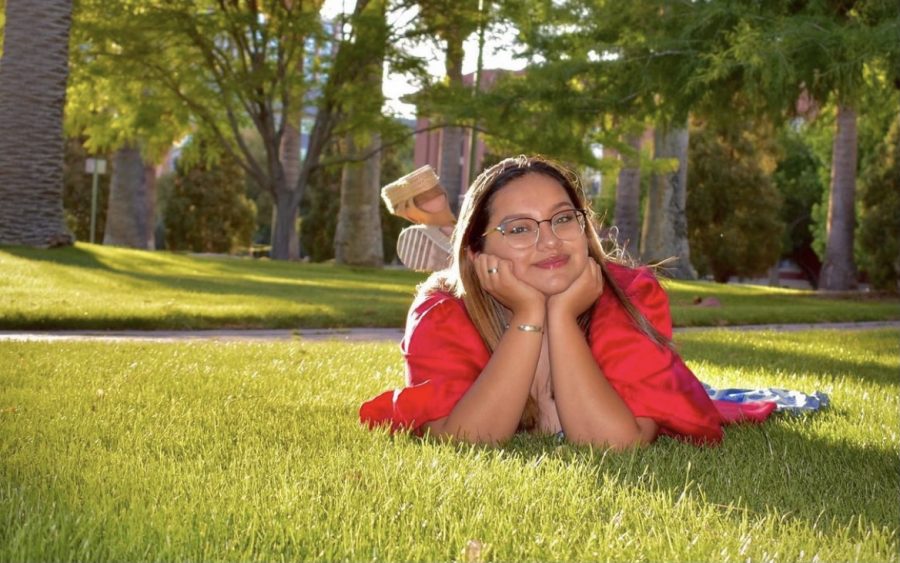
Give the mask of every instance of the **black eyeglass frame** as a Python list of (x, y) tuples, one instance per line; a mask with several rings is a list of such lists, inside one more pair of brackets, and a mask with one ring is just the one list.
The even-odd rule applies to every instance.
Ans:
[[(576, 215), (580, 215), (580, 220), (576, 219), (579, 223), (581, 227), (581, 233), (584, 233), (587, 223), (587, 211), (584, 209), (572, 208), (574, 209), (564, 209), (553, 214), (550, 218), (541, 220), (536, 220), (529, 217), (525, 217), (510, 219), (501, 223), (497, 226), (490, 229), (481, 235), (482, 238), (494, 232), (498, 232), (506, 238), (507, 233), (504, 229), (508, 223), (525, 219), (535, 222), (537, 226), (534, 240), (530, 245), (520, 248), (524, 249), (536, 245), (540, 238), (540, 225), (545, 222), (550, 224), (550, 229), (554, 236), (561, 240), (575, 240), (573, 239), (565, 239), (558, 236), (554, 227), (553, 219), (561, 214), (574, 211)], [(507, 238), (507, 245), (509, 243)]]

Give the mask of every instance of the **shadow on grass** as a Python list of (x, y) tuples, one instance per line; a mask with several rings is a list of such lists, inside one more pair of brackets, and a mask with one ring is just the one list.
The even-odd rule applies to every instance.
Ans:
[[(900, 529), (900, 506), (895, 502), (900, 494), (900, 462), (888, 436), (878, 445), (856, 444), (840, 437), (828, 437), (829, 419), (840, 419), (846, 427), (855, 414), (834, 405), (830, 410), (800, 417), (776, 414), (763, 424), (727, 426), (725, 440), (717, 447), (698, 447), (661, 436), (653, 446), (624, 452), (612, 452), (561, 442), (555, 438), (519, 435), (497, 451), (521, 460), (524, 465), (533, 465), (548, 457), (593, 468), (598, 488), (612, 483), (666, 493), (674, 502), (685, 493), (699, 503), (711, 504), (726, 517), (738, 520), (747, 514), (756, 518), (774, 514), (818, 529), (849, 528), (861, 522), (894, 530)], [(768, 348), (760, 338), (744, 341), (701, 340), (691, 336), (687, 357), (727, 369), (758, 369), (767, 373), (777, 370), (819, 377), (844, 376), (883, 387), (895, 395), (900, 385), (896, 372), (875, 361), (833, 357), (829, 354), (837, 345), (831, 344), (825, 353), (814, 351), (816, 333), (771, 334), (779, 348)], [(840, 346), (885, 355), (896, 349), (897, 330), (881, 330), (847, 334)], [(874, 422), (870, 431), (862, 433), (878, 438), (885, 431)], [(447, 444), (462, 453), (473, 446)]]
[[(40, 252), (20, 247), (2, 247), (4, 252), (22, 259), (78, 268), (85, 268), (152, 283), (158, 286), (181, 290), (221, 294), (260, 295), (260, 288), (287, 289), (295, 294), (299, 291), (322, 288), (323, 291), (341, 291), (340, 282), (366, 287), (376, 293), (395, 294), (400, 293), (411, 299), (411, 288), (419, 277), (403, 271), (392, 271), (375, 268), (333, 266), (321, 264), (303, 264), (288, 262), (251, 262), (235, 259), (203, 257), (190, 257), (174, 254), (166, 255), (167, 260), (160, 260), (158, 255), (148, 252), (129, 250), (140, 256), (141, 268), (153, 267), (153, 262), (162, 262), (171, 267), (175, 267), (168, 259), (198, 260), (208, 272), (203, 272), (159, 274), (127, 269), (127, 260), (118, 266), (98, 258), (95, 254), (78, 247), (48, 250)], [(379, 283), (367, 279), (367, 275), (377, 274), (382, 286), (395, 283), (399, 286), (388, 289), (378, 287)], [(228, 281), (216, 280), (212, 273), (220, 273), (229, 277)], [(347, 288), (347, 293), (358, 292), (359, 287)]]
[[(740, 521), (744, 515), (761, 518), (774, 513), (784, 519), (800, 520), (814, 529), (845, 528), (862, 522), (894, 530), (900, 529), (900, 506), (895, 502), (900, 492), (897, 476), (900, 466), (896, 453), (888, 449), (875, 449), (801, 434), (776, 417), (760, 425), (744, 425), (729, 427), (722, 445), (698, 447), (668, 438), (660, 438), (653, 446), (620, 452), (608, 451), (560, 442), (556, 438), (519, 435), (502, 447), (476, 446), (488, 453), (518, 460), (524, 465), (533, 466), (548, 458), (589, 467), (594, 471), (596, 487), (625, 486), (652, 492), (664, 492), (675, 503), (686, 494), (695, 502), (714, 506), (722, 515)], [(431, 438), (422, 438), (464, 454), (474, 447), (467, 444), (455, 444)]]
[[(679, 338), (680, 354), (689, 362), (700, 362), (710, 365), (714, 371), (718, 366), (724, 370), (762, 370), (773, 373), (812, 376), (846, 376), (882, 386), (897, 386), (900, 382), (895, 371), (874, 360), (864, 360), (825, 354), (813, 350), (816, 331), (786, 332), (773, 332), (746, 339), (731, 336), (726, 342), (721, 333), (711, 332), (707, 334), (696, 333)], [(865, 331), (865, 343), (858, 341), (862, 336), (852, 332), (844, 333), (842, 346), (856, 350), (889, 351), (895, 350), (899, 331), (890, 329)], [(787, 386), (790, 382), (773, 382), (772, 385)], [(774, 345), (765, 346), (767, 341)], [(873, 339), (877, 345), (872, 346)]]
[[(209, 258), (192, 258), (188, 260), (202, 260), (202, 270), (182, 272), (178, 269), (191, 269), (193, 263), (177, 264), (181, 256), (168, 254), (164, 257), (148, 252), (133, 251), (137, 265), (128, 270), (129, 259), (107, 261), (92, 251), (77, 247), (42, 251), (17, 247), (4, 247), (3, 252), (27, 260), (46, 262), (64, 267), (56, 275), (67, 278), (73, 288), (84, 283), (85, 269), (104, 277), (124, 279), (138, 293), (145, 287), (150, 298), (155, 289), (167, 289), (191, 294), (233, 298), (238, 302), (250, 297), (280, 302), (286, 305), (303, 305), (318, 311), (284, 311), (284, 315), (261, 315), (257, 317), (243, 312), (232, 317), (186, 313), (178, 310), (164, 310), (164, 319), (122, 315), (103, 319), (84, 318), (79, 315), (66, 316), (65, 311), (55, 311), (52, 319), (25, 319), (5, 318), (1, 324), (6, 328), (64, 328), (77, 329), (100, 328), (203, 328), (228, 326), (284, 328), (288, 327), (401, 326), (407, 308), (413, 297), (415, 277), (406, 272), (388, 272), (378, 269), (350, 268), (321, 265), (245, 261)], [(154, 273), (148, 270), (155, 262), (161, 262), (160, 270), (170, 268), (171, 272)]]
[(66, 266), (96, 269), (110, 269), (99, 260), (96, 255), (76, 246), (35, 250), (33, 248), (18, 246), (0, 246), (0, 251), (24, 260), (44, 262)]
[[(900, 507), (894, 502), (900, 493), (896, 476), (900, 467), (895, 452), (858, 446), (799, 434), (777, 419), (760, 425), (730, 428), (723, 444), (717, 448), (697, 448), (693, 451), (683, 451), (690, 446), (664, 438), (654, 447), (637, 454), (612, 472), (630, 486), (646, 486), (648, 473), (653, 483), (670, 492), (676, 500), (685, 490), (702, 491), (702, 501), (721, 507), (736, 507), (734, 518), (740, 518), (740, 507), (759, 517), (773, 511), (811, 524), (849, 526), (859, 515), (875, 525), (896, 529), (900, 526)], [(852, 472), (853, 478), (848, 480), (848, 472)]]

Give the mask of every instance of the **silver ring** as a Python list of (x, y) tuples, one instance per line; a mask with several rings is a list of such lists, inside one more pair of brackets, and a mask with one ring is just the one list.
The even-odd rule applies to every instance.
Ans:
[(488, 274), (494, 274), (498, 272), (498, 268), (492, 268), (489, 268), (486, 270)]

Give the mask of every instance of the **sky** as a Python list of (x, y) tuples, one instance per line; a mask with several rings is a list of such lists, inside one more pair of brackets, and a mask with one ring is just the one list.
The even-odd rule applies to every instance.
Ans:
[[(489, 33), (486, 38), (483, 54), (483, 68), (517, 70), (524, 68), (526, 60), (514, 58), (509, 42)], [(415, 118), (415, 107), (401, 102), (399, 98), (416, 90), (415, 84), (411, 84), (410, 78), (402, 75), (386, 73), (383, 90), (387, 99), (385, 109), (409, 118)], [(438, 78), (444, 75), (443, 55), (436, 41), (429, 45), (423, 45), (411, 50), (413, 54), (421, 56), (428, 60), (428, 70), (432, 75)], [(478, 40), (477, 34), (472, 34), (464, 45), (463, 75), (473, 72), (477, 69)], [(321, 13), (327, 18), (332, 18), (341, 13), (352, 11), (356, 0), (325, 0)], [(416, 16), (413, 11), (396, 15), (397, 22), (407, 22)]]

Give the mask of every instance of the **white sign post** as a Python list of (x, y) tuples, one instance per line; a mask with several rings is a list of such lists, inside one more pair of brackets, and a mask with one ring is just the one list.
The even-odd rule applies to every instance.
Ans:
[(90, 238), (91, 244), (95, 243), (95, 232), (97, 208), (98, 186), (98, 175), (106, 173), (106, 160), (99, 158), (87, 158), (85, 162), (85, 171), (93, 175), (92, 184), (91, 209)]

